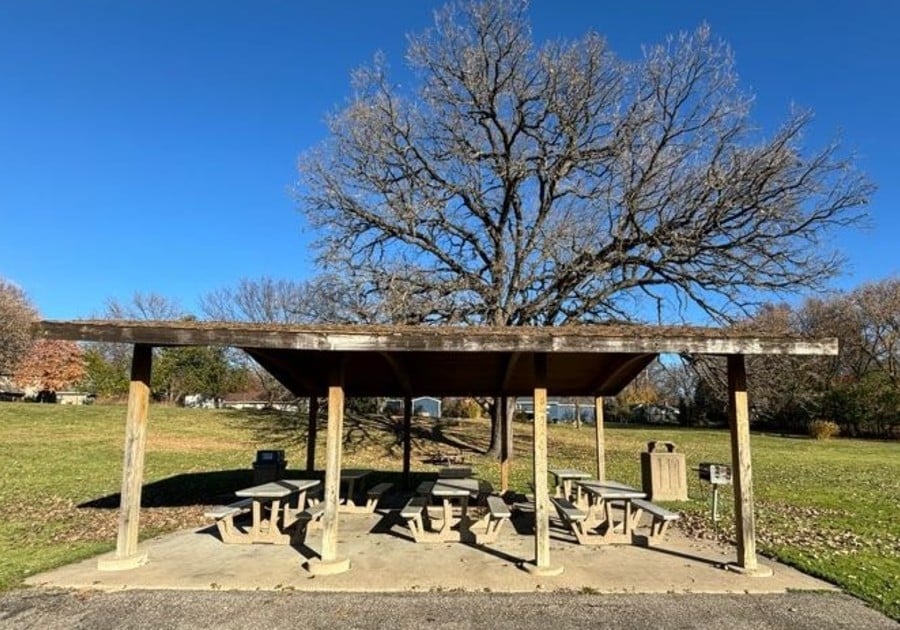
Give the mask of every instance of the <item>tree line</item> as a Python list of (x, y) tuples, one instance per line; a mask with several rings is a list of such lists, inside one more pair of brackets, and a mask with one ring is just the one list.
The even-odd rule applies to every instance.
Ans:
[[(735, 329), (838, 338), (840, 354), (833, 357), (747, 357), (752, 421), (756, 428), (804, 434), (811, 421), (826, 420), (837, 423), (843, 435), (888, 438), (900, 437), (900, 278), (894, 277), (860, 286), (852, 291), (807, 300), (797, 307), (784, 304), (766, 304), (753, 315), (733, 323)], [(3, 370), (17, 382), (44, 390), (77, 389), (108, 397), (123, 397), (127, 392), (132, 351), (129, 345), (105, 343), (78, 344), (53, 340), (20, 342), (27, 337), (27, 325), (37, 314), (21, 290), (7, 282), (0, 282), (0, 308), (5, 308), (7, 325), (17, 311), (22, 326), (6, 326), (6, 349), (18, 342), (21, 354), (13, 364), (5, 357)], [(264, 278), (241, 280), (235, 287), (214, 291), (200, 300), (202, 311), (199, 316), (186, 313), (175, 301), (158, 295), (135, 294), (129, 302), (110, 300), (102, 317), (113, 319), (196, 319), (280, 323), (358, 323), (356, 318), (323, 316), (322, 312), (338, 313), (341, 307), (326, 306), (329, 294), (315, 293), (316, 283), (280, 281)], [(678, 410), (677, 420), (684, 425), (720, 425), (726, 422), (726, 376), (723, 360), (714, 357), (683, 356), (654, 363), (612, 403), (609, 421), (641, 421), (643, 410), (657, 405)], [(191, 393), (218, 399), (232, 392), (251, 393), (256, 397), (272, 401), (290, 398), (288, 391), (239, 350), (211, 347), (157, 348), (151, 385), (155, 399), (178, 405)], [(319, 304), (320, 313), (312, 313), (311, 303)], [(447, 405), (448, 412), (462, 405)]]

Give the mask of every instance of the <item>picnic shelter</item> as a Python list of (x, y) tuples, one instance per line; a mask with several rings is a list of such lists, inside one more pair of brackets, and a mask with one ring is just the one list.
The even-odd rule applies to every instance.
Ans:
[[(241, 348), (296, 396), (310, 398), (308, 467), (313, 460), (319, 397), (328, 398), (321, 557), (307, 564), (313, 574), (339, 573), (350, 569), (350, 559), (342, 554), (338, 544), (340, 470), (345, 396), (397, 397), (404, 399), (404, 473), (409, 475), (411, 399), (420, 396), (533, 397), (534, 558), (525, 567), (537, 575), (551, 575), (563, 569), (551, 562), (550, 549), (546, 396), (594, 396), (596, 420), (597, 474), (602, 480), (604, 473), (602, 398), (617, 394), (659, 355), (665, 353), (725, 356), (728, 370), (728, 410), (733, 471), (737, 553), (733, 568), (751, 575), (762, 572), (756, 554), (747, 385), (745, 357), (749, 355), (837, 355), (837, 339), (813, 339), (731, 329), (610, 324), (551, 327), (506, 327), (291, 325), (182, 321), (42, 321), (37, 333), (47, 338), (132, 344), (133, 354), (128, 402), (116, 553), (100, 568), (127, 569), (143, 564), (147, 557), (137, 548), (153, 347), (210, 345)], [(501, 453), (501, 484), (508, 473), (508, 452)], [(499, 422), (507, 427), (506, 404), (500, 404)]]

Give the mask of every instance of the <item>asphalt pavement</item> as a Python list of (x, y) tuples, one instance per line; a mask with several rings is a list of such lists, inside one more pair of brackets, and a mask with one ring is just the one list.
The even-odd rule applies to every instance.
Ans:
[(542, 629), (552, 628), (618, 628), (663, 630), (694, 628), (827, 630), (832, 629), (897, 629), (900, 625), (849, 596), (833, 592), (814, 592), (771, 594), (598, 594), (588, 592), (514, 593), (429, 592), (411, 593), (348, 593), (269, 591), (130, 590), (121, 592), (45, 589), (21, 589), (0, 594), (0, 628), (17, 630), (33, 628), (115, 630), (158, 628), (191, 630), (265, 627), (269, 630), (290, 629), (424, 628), (433, 629), (486, 628)]

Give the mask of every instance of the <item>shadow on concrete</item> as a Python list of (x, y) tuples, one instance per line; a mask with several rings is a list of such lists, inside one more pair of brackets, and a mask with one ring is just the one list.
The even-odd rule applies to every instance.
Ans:
[(687, 553), (673, 549), (656, 546), (650, 546), (638, 544), (633, 546), (647, 552), (664, 554), (705, 564), (718, 569), (724, 569), (726, 563), (715, 560), (694, 554)]

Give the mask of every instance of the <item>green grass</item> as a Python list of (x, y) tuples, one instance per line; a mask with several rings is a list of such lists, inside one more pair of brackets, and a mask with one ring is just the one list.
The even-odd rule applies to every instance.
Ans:
[[(848, 440), (821, 441), (753, 434), (752, 446), (758, 551), (838, 585), (896, 619), (900, 619), (900, 443)], [(124, 435), (124, 408), (119, 406), (77, 407), (0, 403), (0, 590), (19, 586), (26, 576), (110, 549), (114, 546)], [(142, 537), (204, 523), (204, 505), (221, 502), (231, 491), (252, 481), (250, 466), (257, 448), (285, 448), (290, 471), (305, 467), (306, 422), (285, 414), (179, 409), (155, 406), (151, 408), (146, 459)], [(710, 520), (709, 492), (692, 470), (701, 461), (730, 463), (729, 437), (726, 431), (615, 427), (606, 430), (608, 477), (640, 486), (639, 454), (649, 440), (673, 440), (687, 459), (690, 501), (672, 506), (686, 514), (681, 525), (687, 533), (733, 539), (731, 488), (724, 488), (719, 501), (722, 517), (717, 525)], [(462, 446), (478, 475), (498, 486), (499, 472), (495, 461), (478, 453), (487, 446), (487, 421), (437, 422), (417, 419), (414, 424), (413, 471), (428, 472), (436, 469), (422, 460), (441, 443)], [(371, 467), (390, 475), (401, 470), (402, 449), (398, 422), (375, 418), (348, 418), (345, 424), (344, 466)], [(550, 426), (550, 466), (594, 470), (593, 427)], [(515, 453), (511, 474), (512, 488), (525, 493), (531, 481), (531, 425), (515, 424)], [(318, 432), (317, 465), (323, 467), (325, 430)]]

